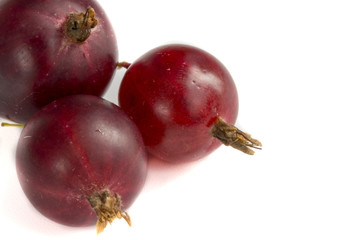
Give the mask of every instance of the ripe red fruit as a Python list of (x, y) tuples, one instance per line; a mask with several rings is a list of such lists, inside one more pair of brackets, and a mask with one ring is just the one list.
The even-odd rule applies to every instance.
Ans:
[(103, 10), (95, 0), (65, 0), (61, 1), (45, 0), (3, 0), (0, 5), (0, 116), (17, 122), (24, 123), (39, 109), (54, 100), (61, 97), (74, 94), (82, 94), (101, 95), (113, 76), (117, 63), (117, 44), (113, 30)]
[(37, 112), (26, 124), (21, 134), (16, 153), (16, 164), (19, 180), (23, 190), (28, 198), (35, 208), (48, 218), (65, 225), (74, 226), (85, 226), (94, 224), (98, 217), (97, 227), (98, 233), (102, 231), (107, 223), (123, 216), (130, 225), (130, 220), (125, 211), (135, 200), (143, 186), (147, 172), (147, 158), (141, 135), (135, 125), (119, 107), (99, 97), (83, 95), (74, 95), (54, 101)]
[(160, 159), (171, 162), (192, 161), (206, 156), (220, 145), (220, 141), (226, 145), (230, 145), (249, 154), (255, 153), (248, 147), (262, 146), (260, 142), (251, 138), (249, 134), (244, 133), (231, 125), (235, 123), (238, 111), (238, 98), (235, 84), (227, 69), (215, 57), (200, 49), (190, 46), (172, 44), (156, 48), (148, 52), (131, 64), (125, 74), (120, 87), (119, 96), (119, 102), (121, 106), (139, 128), (149, 153)]

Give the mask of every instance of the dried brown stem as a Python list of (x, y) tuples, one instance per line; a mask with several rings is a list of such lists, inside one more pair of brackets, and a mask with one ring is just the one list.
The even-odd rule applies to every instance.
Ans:
[(66, 28), (66, 34), (68, 38), (75, 42), (81, 43), (85, 41), (90, 35), (91, 33), (91, 29), (93, 28), (97, 25), (98, 21), (95, 17), (95, 11), (92, 7), (88, 7), (85, 13), (70, 13), (67, 20), (65, 24)]
[(241, 151), (247, 154), (252, 155), (255, 153), (251, 148), (257, 149), (261, 149), (262, 145), (261, 142), (255, 139), (251, 138), (251, 135), (240, 130), (234, 126), (225, 122), (222, 118), (218, 117), (218, 118), (212, 129), (212, 135), (221, 141), (224, 145), (228, 146), (232, 146), (232, 147)]
[(121, 210), (121, 199), (120, 195), (116, 193), (112, 196), (108, 190), (104, 191), (104, 192), (92, 195), (89, 199), (90, 204), (96, 213), (98, 218), (96, 225), (97, 234), (103, 232), (108, 223), (110, 224), (117, 218), (119, 219), (124, 218), (130, 227), (131, 225), (131, 220), (129, 216), (126, 212)]
[(132, 64), (124, 61), (123, 62), (119, 62), (117, 65), (117, 66), (119, 69), (123, 68), (128, 69), (130, 66)]

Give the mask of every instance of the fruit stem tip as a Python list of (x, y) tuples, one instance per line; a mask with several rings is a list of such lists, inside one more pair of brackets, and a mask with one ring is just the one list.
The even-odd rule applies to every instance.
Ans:
[(65, 24), (66, 28), (66, 34), (68, 38), (75, 42), (81, 43), (83, 42), (90, 36), (92, 27), (93, 28), (95, 28), (98, 22), (97, 18), (95, 18), (95, 10), (91, 7), (89, 6), (86, 11), (85, 13), (70, 13), (67, 19)]
[(1, 127), (19, 127), (23, 128), (25, 126), (22, 124), (14, 124), (3, 122), (1, 123)]
[(119, 69), (123, 68), (128, 69), (130, 67), (131, 63), (129, 63), (124, 61), (122, 62), (117, 63), (118, 70)]
[(126, 212), (121, 210), (121, 199), (120, 195), (116, 193), (112, 196), (108, 190), (106, 191), (92, 195), (88, 200), (91, 206), (96, 213), (98, 218), (96, 225), (97, 234), (103, 232), (108, 223), (110, 224), (117, 218), (119, 219), (124, 218), (130, 227), (132, 225), (130, 217)]
[(230, 146), (243, 152), (250, 155), (254, 155), (256, 153), (250, 148), (262, 150), (262, 145), (260, 141), (252, 138), (251, 135), (240, 130), (234, 126), (225, 122), (221, 117), (218, 117), (212, 129), (212, 135), (221, 141), (225, 146)]

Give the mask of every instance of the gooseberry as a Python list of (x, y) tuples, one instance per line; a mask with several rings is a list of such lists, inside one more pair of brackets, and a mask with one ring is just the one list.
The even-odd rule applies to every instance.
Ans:
[(46, 217), (56, 222), (70, 226), (88, 226), (96, 223), (98, 233), (102, 231), (108, 222), (112, 222), (116, 218), (123, 218), (131, 225), (129, 216), (125, 210), (129, 208), (140, 192), (144, 184), (147, 172), (147, 157), (141, 136), (136, 126), (119, 107), (99, 97), (87, 95), (73, 95), (56, 100), (47, 105), (32, 116), (23, 129), (16, 149), (16, 165), (19, 181), (25, 194), (35, 208)]
[(141, 132), (148, 152), (155, 157), (170, 162), (194, 161), (207, 155), (220, 146), (221, 142), (226, 145), (230, 145), (248, 154), (254, 154), (253, 148), (259, 148), (262, 144), (257, 140), (233, 126), (236, 120), (238, 112), (238, 97), (235, 84), (230, 74), (223, 64), (212, 55), (196, 47), (180, 44), (171, 44), (155, 48), (142, 56), (130, 65), (124, 65), (127, 69), (122, 81), (119, 92), (119, 103), (123, 109), (137, 125)]
[(118, 51), (114, 32), (104, 11), (95, 0), (65, 0), (61, 1), (45, 0), (2, 0), (0, 6), (0, 116), (24, 124), (34, 113), (47, 104), (60, 97), (76, 94), (102, 95), (113, 76), (117, 63)]

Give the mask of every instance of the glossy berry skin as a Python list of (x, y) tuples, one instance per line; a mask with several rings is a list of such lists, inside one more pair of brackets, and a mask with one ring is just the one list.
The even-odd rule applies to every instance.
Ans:
[(147, 157), (141, 136), (135, 125), (119, 107), (99, 97), (84, 95), (74, 95), (57, 100), (44, 107), (27, 122), (21, 134), (16, 153), (16, 164), (19, 180), (23, 190), (28, 198), (35, 208), (48, 218), (59, 223), (71, 226), (85, 226), (94, 224), (97, 218), (95, 212), (89, 204), (89, 197), (105, 190), (113, 193), (117, 193), (121, 196), (123, 210), (129, 208), (140, 192), (145, 181), (147, 166)]
[[(33, 113), (52, 101), (61, 97), (76, 94), (88, 94), (100, 96), (104, 91), (112, 78), (116, 67), (118, 55), (117, 44), (113, 30), (105, 13), (95, 0), (2, 0), (0, 6), (0, 116), (21, 123), (25, 123)], [(88, 5), (95, 9), (95, 16), (98, 20), (97, 25), (91, 31), (90, 37), (83, 42), (75, 42), (69, 39), (65, 33), (65, 23), (70, 13), (86, 12)]]
[(223, 64), (210, 54), (198, 48), (192, 46), (176, 44), (170, 44), (153, 49), (132, 63), (126, 72), (120, 87), (119, 96), (119, 104), (140, 129), (148, 152), (157, 158), (170, 162), (179, 162), (194, 161), (207, 155), (219, 146), (220, 142), (211, 135), (211, 130), (217, 118), (221, 117), (227, 122), (232, 124), (236, 121), (238, 110), (238, 99), (236, 87), (231, 76)]

